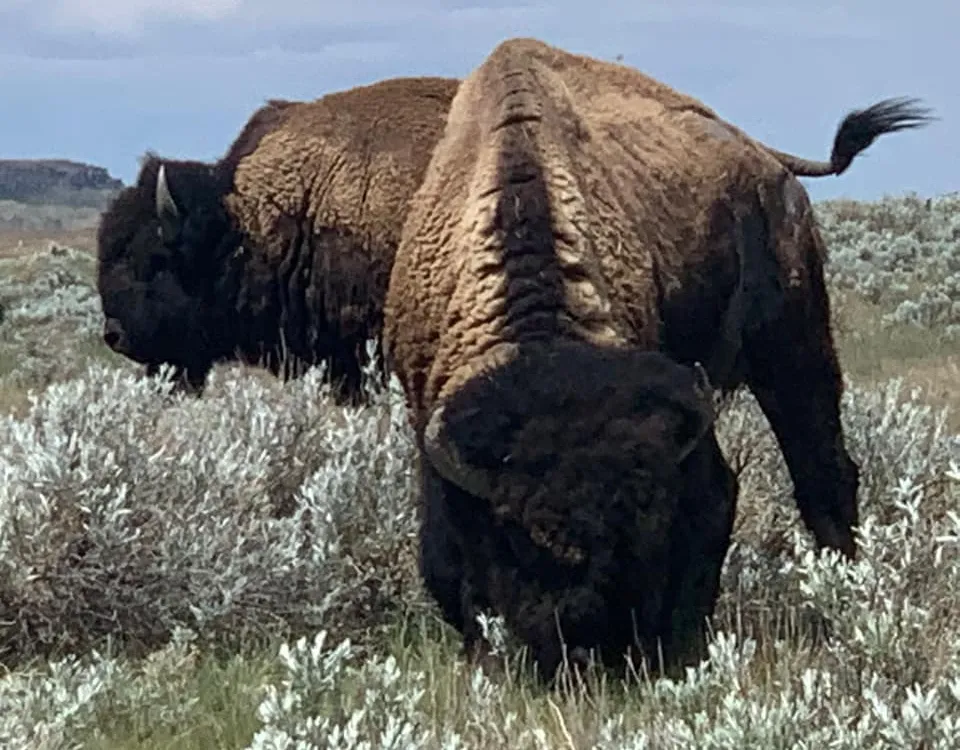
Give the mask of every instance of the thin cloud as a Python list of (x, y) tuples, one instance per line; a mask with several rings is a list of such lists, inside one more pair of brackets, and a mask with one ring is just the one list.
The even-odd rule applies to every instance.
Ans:
[(388, 42), (345, 42), (327, 44), (307, 51), (291, 50), (278, 45), (270, 45), (251, 50), (212, 54), (202, 51), (179, 53), (175, 56), (152, 53), (132, 53), (121, 58), (122, 65), (117, 65), (118, 57), (39, 57), (22, 54), (0, 54), (0, 80), (11, 79), (29, 72), (57, 72), (66, 76), (81, 79), (113, 77), (119, 79), (141, 76), (160, 80), (187, 73), (202, 64), (207, 75), (221, 69), (232, 69), (239, 65), (246, 67), (260, 63), (299, 65), (306, 63), (338, 63), (355, 61), (367, 63), (381, 63), (401, 57), (405, 51), (403, 44)]
[(219, 21), (236, 13), (241, 6), (241, 0), (56, 0), (44, 18), (58, 29), (67, 32), (78, 32), (91, 31), (109, 35), (114, 34), (124, 36), (143, 34), (149, 22), (173, 20), (209, 22)]
[(800, 5), (790, 0), (789, 4), (777, 4), (778, 0), (757, 0), (753, 2), (727, 2), (723, 0), (662, 0), (624, 5), (614, 0), (595, 0), (582, 8), (585, 14), (614, 18), (621, 24), (666, 24), (689, 23), (706, 24), (752, 30), (769, 34), (781, 34), (797, 37), (831, 39), (841, 38), (874, 40), (887, 38), (894, 27), (885, 11), (881, 0), (866, 14), (834, 3), (820, 4), (809, 2)]
[(305, 52), (285, 49), (279, 46), (266, 47), (255, 50), (251, 56), (257, 59), (264, 59), (282, 61), (319, 59), (335, 61), (350, 61), (359, 60), (371, 62), (388, 60), (400, 56), (403, 51), (403, 45), (395, 42), (343, 42), (324, 45), (321, 49)]
[[(902, 49), (929, 35), (926, 8), (938, 0), (916, 0), (913, 12), (890, 0), (850, 0), (842, 7), (827, 0), (812, 0), (800, 9), (790, 0), (654, 0), (626, 5), (620, 0), (592, 0), (587, 4), (566, 0), (492, 0), (477, 2), (463, 0), (359, 0), (306, 4), (301, 0), (6, 0), (0, 9), (0, 54), (43, 58), (120, 60), (190, 58), (320, 57), (345, 61), (387, 62), (402, 59), (445, 59), (464, 73), (498, 42), (512, 36), (535, 36), (576, 51), (600, 49), (607, 58), (622, 50), (631, 64), (656, 68), (660, 60), (672, 59), (672, 52), (652, 51), (648, 41), (640, 50), (631, 45), (653, 28), (679, 39), (694, 34), (709, 34), (707, 41), (715, 46), (726, 38), (738, 38), (762, 45), (798, 37), (812, 42), (896, 40)], [(695, 61), (699, 54), (692, 48), (685, 54)], [(956, 14), (947, 7), (940, 15)]]
[[(592, 0), (587, 4), (566, 0), (487, 0), (483, 3), (460, 0), (357, 0), (306, 4), (301, 0), (16, 0), (7, 0), (0, 9), (0, 51), (45, 57), (95, 57), (128, 59), (133, 56), (187, 55), (234, 56), (265, 50), (284, 50), (310, 54), (333, 43), (371, 47), (370, 52), (383, 59), (396, 54), (396, 45), (432, 38), (441, 46), (451, 37), (467, 35), (489, 47), (508, 36), (573, 39), (575, 46), (608, 36), (618, 37), (654, 23), (675, 29), (691, 25), (714, 29), (717, 35), (745, 30), (763, 37), (878, 40), (901, 34), (904, 23), (911, 23), (886, 0), (877, 0), (869, 13), (814, 0), (801, 8), (780, 0), (651, 0), (627, 5), (618, 0)], [(348, 46), (343, 48), (343, 59), (355, 59)]]

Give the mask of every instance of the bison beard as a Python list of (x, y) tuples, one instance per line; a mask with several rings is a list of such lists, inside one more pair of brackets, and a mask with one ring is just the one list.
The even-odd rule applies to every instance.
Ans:
[(655, 661), (659, 645), (668, 664), (701, 656), (705, 621), (712, 611), (732, 527), (737, 487), (714, 438), (712, 393), (702, 375), (659, 354), (631, 349), (602, 349), (582, 342), (522, 345), (512, 362), (467, 383), (435, 410), (423, 437), (425, 505), (422, 541), (424, 574), (448, 620), (462, 630), (467, 652), (484, 648), (475, 615), (491, 605), (530, 647), (541, 678), (553, 680), (568, 648), (581, 657), (594, 648), (607, 666), (621, 665), (633, 648)]

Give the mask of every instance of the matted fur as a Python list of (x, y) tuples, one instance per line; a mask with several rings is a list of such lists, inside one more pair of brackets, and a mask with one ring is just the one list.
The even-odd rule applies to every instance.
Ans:
[(440, 598), (447, 619), (463, 631), (468, 649), (480, 642), (474, 619), (479, 609), (492, 605), (528, 645), (543, 677), (551, 678), (564, 655), (557, 625), (568, 648), (585, 652), (597, 647), (607, 664), (618, 665), (635, 640), (645, 655), (654, 655), (660, 638), (668, 656), (682, 650), (698, 657), (698, 635), (711, 608), (733, 519), (736, 481), (724, 462), (710, 427), (713, 416), (711, 392), (699, 392), (693, 371), (659, 353), (570, 341), (554, 341), (520, 346), (512, 359), (486, 376), (468, 381), (444, 401), (444, 440), (456, 446), (463, 464), (492, 475), (492, 485), (481, 490), (451, 480), (433, 461), (424, 462), (424, 572), (434, 586), (452, 585), (459, 572), (445, 568), (459, 555), (465, 570), (458, 589)]
[[(115, 349), (152, 369), (164, 361), (177, 366), (193, 389), (199, 390), (213, 362), (235, 358), (266, 366), (278, 374), (295, 375), (309, 365), (326, 361), (349, 398), (357, 394), (365, 341), (380, 338), (383, 299), (408, 200), (419, 184), (459, 82), (455, 78), (397, 78), (330, 94), (312, 102), (270, 101), (253, 114), (222, 159), (213, 164), (146, 157), (135, 185), (124, 190), (103, 215), (99, 231), (98, 285), (107, 320), (105, 335)], [(166, 242), (161, 241), (156, 195), (158, 173), (161, 164), (180, 219)]]
[[(575, 437), (613, 402), (642, 411), (649, 407), (641, 369), (630, 378), (621, 367), (599, 366), (606, 350), (662, 351), (684, 364), (704, 362), (711, 382), (726, 391), (746, 382), (757, 396), (780, 441), (795, 482), (797, 502), (818, 543), (854, 554), (858, 470), (845, 451), (838, 417), (842, 382), (832, 339), (822, 265), (825, 251), (806, 192), (784, 164), (785, 158), (720, 120), (711, 109), (628, 67), (574, 55), (531, 39), (503, 42), (460, 86), (423, 183), (412, 200), (387, 294), (385, 339), (390, 365), (404, 385), (424, 459), (427, 518), (421, 538), (424, 577), (447, 616), (472, 642), (471, 600), (489, 601), (524, 636), (548, 673), (555, 667), (555, 618), (608, 654), (623, 652), (623, 629), (580, 628), (573, 603), (586, 594), (568, 581), (562, 584), (517, 550), (532, 544), (561, 562), (566, 546), (553, 541), (588, 535), (578, 548), (588, 560), (615, 554), (619, 570), (633, 569), (639, 559), (623, 545), (610, 549), (597, 541), (616, 537), (602, 486), (630, 486), (626, 447), (612, 437), (594, 436), (592, 460), (577, 452)], [(669, 471), (659, 488), (626, 492), (639, 507), (656, 495), (671, 540), (699, 538), (681, 529), (704, 525), (713, 529), (702, 566), (680, 573), (681, 553), (661, 557), (647, 573), (670, 587), (620, 589), (627, 602), (661, 597), (679, 612), (710, 613), (727, 541), (736, 491), (710, 431), (689, 460), (714, 466), (695, 487), (681, 487)], [(552, 357), (553, 368), (529, 366), (553, 388), (546, 402), (539, 381), (511, 377), (520, 362)], [(546, 464), (516, 459), (515, 446), (553, 446), (556, 452)], [(500, 425), (477, 430), (500, 461), (484, 462), (468, 423)], [(615, 588), (589, 585), (590, 610), (616, 599)], [(697, 625), (667, 627), (665, 618), (657, 635), (684, 643)], [(636, 547), (666, 545), (661, 531), (637, 532)], [(638, 452), (634, 472), (670, 462), (668, 450), (651, 463)], [(523, 576), (529, 585), (497, 586), (496, 579)], [(579, 342), (563, 358), (550, 354), (564, 342)], [(433, 546), (447, 534), (460, 541), (438, 548)], [(563, 483), (551, 470), (580, 479)], [(568, 373), (577, 372), (585, 392)]]

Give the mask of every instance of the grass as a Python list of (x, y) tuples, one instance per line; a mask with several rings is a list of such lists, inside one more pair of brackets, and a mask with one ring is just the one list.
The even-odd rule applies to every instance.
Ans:
[[(552, 693), (531, 682), (521, 659), (505, 661), (496, 683), (484, 683), (458, 659), (457, 646), (449, 631), (439, 628), (433, 619), (412, 617), (389, 628), (382, 636), (381, 652), (394, 658), (399, 675), (418, 675), (423, 697), (422, 723), (428, 726), (447, 727), (476, 734), (483, 747), (511, 747), (513, 738), (505, 726), (540, 727), (546, 747), (588, 747), (602, 731), (606, 718), (621, 715), (643, 716), (650, 708), (645, 702), (652, 688), (639, 677), (624, 684), (595, 675), (584, 688), (563, 687)], [(128, 693), (120, 700), (103, 700), (90, 723), (72, 738), (90, 750), (117, 750), (134, 747), (148, 750), (226, 748), (248, 747), (260, 725), (256, 717), (263, 685), (279, 683), (285, 675), (275, 656), (281, 644), (277, 641), (270, 647), (219, 655), (209, 652), (178, 654), (165, 665), (168, 705), (158, 704), (156, 690), (138, 690), (137, 681), (155, 686), (157, 671), (134, 675), (124, 686)], [(369, 686), (352, 674), (325, 697), (326, 710), (319, 715), (347, 714), (362, 703)], [(754, 678), (770, 691), (796, 664), (764, 659)], [(489, 726), (477, 726), (471, 699), (478, 693), (496, 705)], [(764, 673), (774, 663), (777, 672)]]
[(0, 231), (6, 232), (31, 234), (46, 233), (68, 233), (87, 230), (97, 225), (100, 209), (88, 206), (77, 206), (46, 204), (30, 204), (8, 200), (0, 200)]
[(953, 431), (960, 432), (960, 390), (956, 387), (960, 379), (960, 339), (945, 338), (941, 331), (922, 328), (911, 324), (881, 325), (881, 319), (886, 310), (882, 307), (854, 294), (846, 294), (841, 301), (835, 301), (835, 332), (842, 367), (846, 375), (855, 382), (866, 385), (875, 385), (898, 377), (922, 389), (930, 403), (950, 410), (950, 426)]
[(256, 652), (251, 655), (236, 654), (226, 657), (205, 654), (180, 666), (183, 670), (176, 684), (177, 690), (197, 699), (185, 713), (178, 716), (176, 722), (167, 721), (154, 701), (117, 707), (106, 705), (101, 709), (96, 723), (79, 737), (90, 750), (124, 750), (134, 746), (148, 750), (219, 748), (245, 747), (258, 727), (256, 712), (259, 701), (256, 687), (278, 677), (279, 670), (271, 654)]
[[(103, 713), (102, 723), (93, 724), (82, 739), (91, 750), (119, 750), (133, 746), (147, 750), (158, 750), (176, 747), (185, 750), (244, 747), (248, 745), (259, 725), (255, 714), (260, 701), (259, 686), (282, 679), (283, 672), (275, 657), (282, 642), (275, 640), (267, 646), (261, 645), (228, 654), (202, 653), (181, 663), (177, 689), (197, 699), (187, 711), (172, 722), (159, 715), (153, 702), (123, 706), (121, 712), (107, 708)], [(463, 694), (470, 675), (456, 669), (456, 647), (449, 633), (437, 627), (431, 619), (411, 617), (405, 621), (393, 624), (383, 637), (386, 651), (395, 656), (402, 670), (414, 666), (426, 668), (430, 685), (429, 694), (436, 697)], [(450, 703), (437, 701), (430, 710), (436, 714), (449, 713)]]
[(0, 258), (23, 258), (52, 243), (56, 245), (70, 247), (91, 254), (95, 253), (96, 247), (96, 230), (88, 227), (69, 230), (50, 231), (46, 230), (6, 230), (0, 231)]
[[(494, 642), (504, 641), (502, 671), (488, 675), (466, 668), (453, 633), (440, 624), (416, 577), (411, 440), (396, 391), (380, 391), (367, 410), (339, 411), (311, 376), (285, 386), (255, 369), (219, 368), (204, 400), (173, 401), (132, 376), (137, 369), (106, 351), (98, 339), (99, 313), (91, 295), (93, 231), (0, 235), (0, 413), (0, 445), (0, 653), (11, 671), (0, 679), (0, 746), (15, 748), (511, 748), (960, 748), (960, 396), (956, 392), (960, 344), (946, 323), (925, 327), (890, 316), (936, 282), (950, 255), (941, 251), (955, 216), (948, 198), (932, 205), (910, 199), (822, 208), (836, 265), (833, 297), (840, 357), (851, 384), (843, 409), (849, 444), (863, 467), (861, 557), (855, 565), (813, 553), (793, 506), (789, 479), (766, 423), (749, 395), (737, 396), (720, 425), (721, 444), (740, 472), (741, 496), (733, 545), (727, 557), (710, 661), (674, 680), (614, 682), (594, 674), (586, 689), (543, 690), (530, 680), (525, 663), (494, 621)], [(892, 253), (861, 262), (862, 247), (887, 231)], [(897, 265), (905, 247), (926, 260), (909, 279)], [(876, 289), (878, 273), (900, 284), (900, 297)], [(817, 637), (824, 621), (831, 622), (832, 639)]]

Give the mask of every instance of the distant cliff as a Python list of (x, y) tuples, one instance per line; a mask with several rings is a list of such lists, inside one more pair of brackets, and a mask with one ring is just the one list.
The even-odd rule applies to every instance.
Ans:
[(54, 231), (91, 228), (96, 226), (100, 213), (124, 185), (103, 167), (61, 159), (0, 159), (0, 231), (9, 230)]
[(123, 186), (122, 181), (112, 177), (105, 168), (66, 160), (25, 159), (13, 160), (0, 159), (0, 199), (33, 205), (55, 205), (103, 209), (107, 203)]

